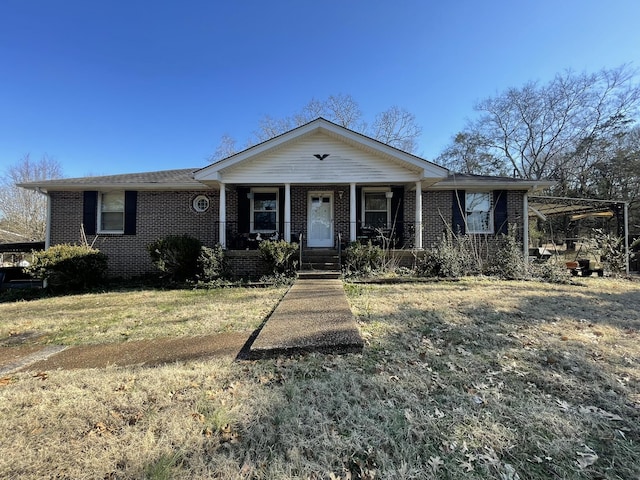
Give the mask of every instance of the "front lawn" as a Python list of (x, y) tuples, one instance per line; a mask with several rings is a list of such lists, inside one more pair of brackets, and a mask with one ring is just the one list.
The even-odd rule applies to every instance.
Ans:
[(316, 354), (258, 361), (209, 360), (150, 368), (138, 367), (18, 373), (0, 379), (0, 478), (88, 478), (137, 479), (141, 478), (310, 479), (550, 479), (629, 479), (640, 478), (640, 284), (595, 278), (582, 280), (586, 286), (561, 286), (536, 283), (467, 279), (457, 282), (391, 285), (345, 285), (346, 290), (367, 345), (361, 354), (333, 355)]
[(286, 288), (221, 288), (196, 290), (188, 289), (164, 290), (146, 289), (60, 296), (27, 301), (0, 303), (0, 345), (39, 344), (55, 344), (74, 345), (107, 343), (163, 337), (194, 336), (233, 331), (253, 331), (273, 309), (285, 292)]

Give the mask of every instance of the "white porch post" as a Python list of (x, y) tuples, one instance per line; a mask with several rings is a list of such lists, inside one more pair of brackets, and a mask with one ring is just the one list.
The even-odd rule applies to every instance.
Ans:
[(357, 221), (356, 214), (357, 216), (356, 201), (356, 183), (350, 183), (350, 197), (349, 226), (349, 238), (350, 242), (355, 242), (357, 238)]
[(290, 184), (286, 182), (285, 187), (284, 212), (284, 240), (287, 242), (291, 242), (291, 199)]
[(528, 197), (528, 193), (525, 192), (523, 199), (523, 245), (524, 267), (525, 275), (528, 271), (529, 265), (529, 230)]
[(415, 249), (423, 249), (422, 223), (422, 195), (421, 182), (417, 180), (416, 185), (416, 196), (415, 219)]
[(222, 248), (226, 248), (226, 186), (224, 183), (220, 183), (219, 209), (219, 242)]

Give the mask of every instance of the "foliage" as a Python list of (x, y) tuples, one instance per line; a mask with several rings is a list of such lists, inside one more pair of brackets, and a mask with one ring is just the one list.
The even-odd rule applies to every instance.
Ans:
[(0, 218), (3, 230), (10, 231), (12, 235), (6, 237), (6, 241), (44, 240), (46, 229), (46, 221), (47, 201), (46, 196), (33, 190), (29, 190), (18, 187), (17, 184), (35, 181), (54, 179), (62, 177), (62, 169), (60, 163), (46, 155), (37, 161), (31, 160), (28, 154), (18, 162), (9, 166), (0, 178)]
[(212, 248), (210, 247), (202, 246), (197, 261), (198, 272), (196, 276), (200, 284), (201, 283), (209, 284), (214, 283), (224, 277), (226, 273), (226, 266), (224, 250), (221, 245), (218, 244)]
[(370, 242), (365, 244), (358, 242), (352, 242), (345, 250), (345, 264), (344, 266), (345, 274), (349, 276), (364, 276), (369, 275), (380, 270), (383, 266), (385, 256), (385, 252), (381, 247), (374, 245)]
[(30, 274), (35, 277), (46, 281), (49, 288), (53, 291), (60, 292), (85, 290), (100, 285), (107, 277), (107, 256), (98, 250), (87, 246), (60, 244), (43, 251), (34, 252), (32, 264), (25, 270)]
[(295, 259), (295, 255), (298, 251), (299, 247), (297, 243), (290, 243), (283, 240), (277, 241), (268, 240), (260, 243), (259, 248), (261, 258), (266, 262), (271, 270), (273, 274), (282, 274), (293, 275), (297, 264)]
[(572, 283), (570, 272), (562, 262), (549, 260), (550, 261), (532, 263), (529, 267), (529, 274), (532, 279), (548, 283), (557, 284), (568, 284)]
[(464, 235), (458, 236), (449, 231), (442, 238), (440, 242), (435, 248), (425, 251), (421, 258), (418, 259), (416, 270), (418, 276), (449, 278), (458, 278), (465, 275), (481, 273), (482, 269), (482, 264), (478, 249), (478, 244), (469, 236)]
[(615, 274), (620, 274), (625, 272), (626, 266), (624, 238), (619, 236), (610, 234), (602, 229), (594, 229), (594, 241), (601, 257), (601, 261), (607, 268), (611, 272)]
[(185, 235), (177, 236), (172, 235), (158, 239), (146, 247), (155, 266), (162, 272), (166, 274), (171, 281), (183, 281), (189, 279), (194, 279), (198, 273), (199, 259), (201, 253), (202, 245), (198, 239)]
[(488, 274), (507, 280), (513, 280), (522, 279), (526, 274), (524, 266), (523, 255), (523, 247), (521, 243), (517, 241), (515, 230), (515, 225), (510, 225), (508, 235), (502, 235), (499, 239), (499, 246), (495, 254), (491, 257), (487, 271)]

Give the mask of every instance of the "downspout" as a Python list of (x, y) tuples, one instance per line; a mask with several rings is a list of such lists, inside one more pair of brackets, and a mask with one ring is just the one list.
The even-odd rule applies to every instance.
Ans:
[(526, 191), (523, 196), (523, 257), (524, 273), (527, 274), (529, 265), (529, 223), (528, 200), (528, 194)]
[(51, 227), (51, 199), (49, 194), (41, 189), (40, 187), (36, 187), (35, 190), (46, 197), (46, 214), (45, 237), (45, 250), (50, 247)]
[(628, 202), (624, 202), (624, 234), (625, 256), (625, 270), (627, 276), (630, 272), (629, 255), (630, 255), (629, 248), (629, 237), (628, 214), (628, 206), (629, 206)]

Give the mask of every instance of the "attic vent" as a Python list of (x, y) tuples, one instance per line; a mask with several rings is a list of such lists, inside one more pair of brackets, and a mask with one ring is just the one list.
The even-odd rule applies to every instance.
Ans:
[(322, 161), (323, 160), (329, 156), (331, 154), (313, 154), (315, 155), (313, 156)]

